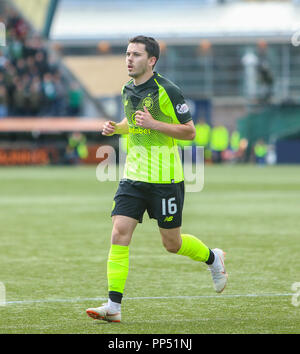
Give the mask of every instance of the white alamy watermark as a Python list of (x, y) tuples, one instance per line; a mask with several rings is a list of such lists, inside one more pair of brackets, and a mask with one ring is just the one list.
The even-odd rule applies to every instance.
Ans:
[(4, 23), (0, 22), (0, 46), (6, 46), (6, 28)]
[(5, 306), (6, 304), (6, 288), (4, 284), (5, 283), (0, 282), (0, 306)]
[(294, 282), (291, 287), (291, 290), (296, 293), (292, 295), (292, 299), (291, 302), (293, 306), (298, 307), (300, 304), (300, 298), (299, 300), (300, 294), (300, 282)]
[[(184, 175), (186, 192), (200, 192), (204, 186), (204, 148), (200, 146), (194, 147), (187, 146), (182, 149), (177, 147), (159, 146), (152, 146), (147, 149), (142, 146), (134, 146), (130, 151), (130, 160), (129, 169), (125, 171), (126, 153), (124, 148), (126, 139), (120, 138), (119, 145), (118, 154), (112, 146), (107, 145), (99, 146), (95, 156), (101, 160), (96, 169), (96, 174), (97, 180), (102, 182), (107, 181), (117, 181), (122, 179), (126, 175), (130, 180), (130, 175), (143, 175), (145, 179), (151, 183), (168, 183), (171, 181), (181, 181)], [(181, 160), (183, 169), (179, 168), (177, 159)]]
[(298, 30), (294, 32), (291, 38), (291, 41), (292, 45), (296, 47), (300, 45), (300, 29), (298, 29)]

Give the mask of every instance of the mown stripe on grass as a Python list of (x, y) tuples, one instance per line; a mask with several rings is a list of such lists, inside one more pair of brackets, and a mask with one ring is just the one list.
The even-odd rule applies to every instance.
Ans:
[[(218, 299), (227, 298), (252, 297), (280, 297), (291, 296), (295, 293), (262, 293), (260, 294), (238, 294), (216, 295), (210, 295), (188, 296), (168, 296), (146, 297), (124, 297), (123, 299), (124, 301), (129, 300), (161, 300), (168, 299), (166, 300), (177, 299), (188, 299), (186, 300), (195, 299), (199, 299), (220, 298)], [(26, 300), (6, 301), (5, 305), (16, 305), (21, 304), (21, 305), (41, 303), (48, 303), (63, 302), (70, 303), (74, 302), (97, 301), (106, 301), (108, 298), (98, 297), (93, 298), (80, 298), (58, 299), (44, 299), (30, 300)]]

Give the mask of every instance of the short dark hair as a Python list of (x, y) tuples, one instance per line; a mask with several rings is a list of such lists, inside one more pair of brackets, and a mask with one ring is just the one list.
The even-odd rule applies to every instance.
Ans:
[(160, 49), (159, 44), (155, 39), (151, 37), (147, 37), (142, 35), (139, 35), (129, 39), (128, 43), (141, 43), (145, 45), (145, 49), (147, 53), (149, 58), (151, 57), (155, 57), (156, 59), (156, 61), (154, 65), (152, 66), (154, 67), (158, 60), (160, 55)]

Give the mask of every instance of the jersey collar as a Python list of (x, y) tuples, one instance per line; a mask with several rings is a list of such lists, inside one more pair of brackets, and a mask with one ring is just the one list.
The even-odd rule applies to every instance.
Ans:
[(144, 88), (148, 86), (149, 86), (149, 85), (157, 76), (157, 72), (153, 72), (153, 75), (145, 82), (139, 85), (134, 85), (133, 81), (132, 83), (134, 88), (135, 89), (139, 90)]

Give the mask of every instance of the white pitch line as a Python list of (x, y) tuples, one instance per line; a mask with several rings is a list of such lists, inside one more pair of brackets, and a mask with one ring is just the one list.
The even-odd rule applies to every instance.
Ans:
[[(182, 296), (169, 296), (147, 297), (124, 297), (123, 300), (163, 300), (168, 299), (166, 300), (179, 299), (204, 299), (215, 298), (219, 299), (226, 298), (252, 297), (278, 297), (291, 296), (295, 294), (293, 293), (262, 293), (260, 294), (238, 294), (216, 295)], [(98, 301), (106, 301), (108, 298), (97, 297), (95, 298), (84, 298), (62, 299), (50, 299), (30, 300), (6, 301), (6, 305), (14, 304), (15, 305), (21, 304), (21, 305), (41, 303), (70, 303), (75, 302)]]

